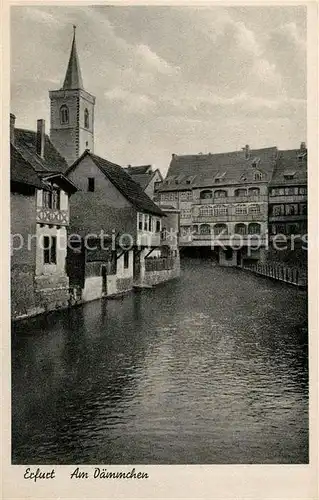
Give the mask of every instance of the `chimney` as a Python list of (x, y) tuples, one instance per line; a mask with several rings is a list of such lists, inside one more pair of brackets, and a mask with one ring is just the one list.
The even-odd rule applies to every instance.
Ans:
[(175, 156), (175, 153), (172, 153), (172, 160)]
[(245, 145), (245, 147), (241, 149), (243, 150), (245, 154), (245, 158), (248, 159), (249, 159), (250, 155), (250, 149), (249, 145)]
[(40, 119), (38, 120), (37, 121), (37, 127), (36, 146), (36, 151), (38, 155), (42, 158), (44, 158), (45, 135), (45, 120), (41, 119)]
[(10, 113), (10, 143), (14, 144), (15, 132), (15, 122), (16, 118), (14, 114)]
[(301, 142), (300, 149), (301, 152), (306, 152), (306, 144), (305, 142)]

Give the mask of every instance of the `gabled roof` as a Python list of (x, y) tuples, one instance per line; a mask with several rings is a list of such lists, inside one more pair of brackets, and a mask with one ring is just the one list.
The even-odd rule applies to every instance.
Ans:
[(11, 181), (31, 185), (40, 189), (48, 188), (50, 182), (55, 182), (63, 189), (67, 192), (73, 193), (77, 190), (76, 186), (63, 174), (67, 167), (66, 162), (54, 147), (49, 138), (45, 135), (44, 157), (39, 156), (36, 151), (36, 140), (37, 132), (21, 129), (14, 129), (14, 144), (10, 143), (11, 151)]
[(23, 157), (15, 147), (12, 143), (10, 146), (10, 178), (11, 182), (13, 182), (30, 186), (41, 189), (43, 188), (42, 182), (39, 176), (32, 167)]
[(152, 168), (152, 165), (145, 165), (133, 166), (129, 165), (128, 167), (125, 167), (125, 169), (128, 173), (133, 174), (145, 174), (149, 172)]
[[(246, 159), (244, 151), (237, 151), (228, 153), (185, 155), (173, 155), (167, 174), (167, 176), (159, 190), (160, 191), (184, 190), (196, 187), (206, 187), (215, 185), (224, 185), (241, 183), (246, 182), (253, 182), (254, 178), (254, 174), (257, 170), (263, 174), (262, 181), (270, 181), (273, 171), (277, 154), (277, 147), (270, 147), (268, 148), (250, 150), (249, 158)], [(258, 158), (258, 166), (252, 166)], [(218, 182), (215, 181), (222, 175)]]
[(139, 210), (162, 216), (164, 216), (163, 212), (160, 209), (144, 192), (140, 185), (136, 183), (128, 173), (120, 166), (98, 156), (86, 150), (69, 168), (66, 172), (67, 176), (74, 170), (84, 157), (89, 156), (95, 164), (130, 203)]
[[(307, 184), (307, 156), (305, 152), (298, 149), (279, 151), (278, 157), (271, 182), (271, 185), (280, 185)], [(293, 178), (289, 178), (289, 176), (293, 176)]]
[(23, 129), (15, 128), (14, 134), (14, 145), (28, 162), (32, 165), (35, 170), (40, 171), (54, 171), (65, 172), (68, 166), (66, 161), (55, 148), (47, 135), (45, 135), (44, 154), (43, 158), (37, 154), (36, 147), (37, 132)]
[(66, 73), (65, 79), (63, 85), (62, 90), (75, 90), (80, 89), (84, 90), (80, 66), (76, 47), (75, 32), (75, 26), (74, 28), (74, 32), (71, 50), (70, 56)]
[(141, 186), (144, 191), (157, 173), (160, 175), (160, 179), (163, 180), (162, 176), (159, 170), (157, 168), (154, 172), (146, 173), (136, 173), (127, 169), (124, 169), (133, 179), (136, 182)]

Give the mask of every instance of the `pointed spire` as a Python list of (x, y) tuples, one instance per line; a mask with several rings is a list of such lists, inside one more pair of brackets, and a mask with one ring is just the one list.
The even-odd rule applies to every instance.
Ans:
[(62, 89), (64, 90), (79, 89), (83, 89), (83, 83), (82, 79), (80, 66), (76, 48), (76, 41), (75, 39), (76, 27), (77, 26), (73, 25), (73, 38), (70, 56), (64, 82)]

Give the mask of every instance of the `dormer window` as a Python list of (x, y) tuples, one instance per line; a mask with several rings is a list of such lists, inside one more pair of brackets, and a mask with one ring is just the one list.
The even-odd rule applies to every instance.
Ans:
[(84, 128), (89, 129), (89, 112), (87, 108), (85, 108), (84, 113)]
[(297, 157), (299, 161), (304, 161), (307, 157), (307, 152), (302, 152), (304, 153), (299, 153)]
[(67, 106), (66, 105), (62, 105), (60, 108), (60, 120), (61, 124), (68, 124), (69, 122), (69, 110)]
[(259, 171), (258, 171), (254, 173), (254, 179), (255, 181), (259, 181), (262, 180), (262, 173)]
[(257, 168), (257, 167), (260, 162), (260, 158), (256, 158), (258, 157), (254, 158), (252, 162), (252, 166), (253, 168)]
[(284, 172), (284, 178), (288, 180), (288, 179), (292, 180), (294, 178), (295, 174), (295, 172)]

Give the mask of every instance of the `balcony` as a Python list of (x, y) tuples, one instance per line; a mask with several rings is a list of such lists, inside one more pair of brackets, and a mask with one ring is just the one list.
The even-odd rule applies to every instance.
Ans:
[(198, 199), (194, 200), (194, 203), (202, 205), (225, 204), (235, 203), (256, 202), (267, 202), (268, 200), (268, 196), (266, 195), (260, 195), (250, 196), (246, 196), (220, 197), (216, 198)]
[(263, 233), (259, 235), (247, 234), (243, 235), (237, 234), (222, 234), (218, 235), (210, 234), (194, 234), (187, 236), (189, 237), (184, 236), (180, 240), (180, 246), (185, 246), (189, 245), (196, 246), (228, 246), (235, 247), (243, 245), (244, 246), (248, 246), (250, 245), (255, 246), (260, 244), (265, 245), (267, 241), (267, 235)]
[(267, 220), (267, 214), (261, 213), (259, 214), (254, 214), (232, 215), (234, 214), (226, 215), (219, 215), (215, 216), (211, 215), (205, 215), (193, 217), (193, 223), (224, 222), (262, 222)]
[(280, 215), (274, 216), (276, 215), (270, 215), (269, 218), (269, 222), (287, 222), (302, 221), (306, 221), (307, 219), (307, 214), (303, 214), (305, 215)]
[(40, 207), (42, 208), (37, 208), (36, 215), (36, 222), (45, 224), (54, 225), (60, 225), (65, 226), (69, 225), (69, 214), (68, 210), (62, 210), (46, 208)]
[(291, 195), (285, 196), (287, 195), (283, 195), (279, 196), (269, 196), (269, 204), (273, 204), (292, 203), (307, 203), (307, 195)]

